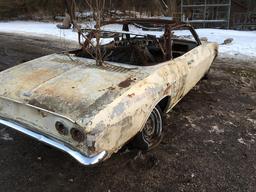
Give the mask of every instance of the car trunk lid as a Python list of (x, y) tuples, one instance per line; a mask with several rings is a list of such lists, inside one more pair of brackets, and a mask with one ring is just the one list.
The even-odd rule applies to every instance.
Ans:
[(133, 84), (142, 78), (143, 74), (136, 70), (107, 64), (103, 66), (96, 66), (95, 61), (82, 58), (73, 57), (62, 54), (61, 55), (56, 54), (44, 57), (28, 62), (7, 70), (0, 73), (0, 78), (2, 86), (0, 88), (0, 95), (21, 102), (42, 108), (71, 118), (75, 120), (83, 116), (90, 115), (97, 112), (100, 109), (111, 102), (126, 90)]

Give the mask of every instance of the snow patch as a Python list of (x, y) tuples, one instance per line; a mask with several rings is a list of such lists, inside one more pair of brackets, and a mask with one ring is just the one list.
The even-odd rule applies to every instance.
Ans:
[(15, 33), (30, 36), (32, 35), (38, 37), (52, 38), (53, 37), (61, 39), (63, 39), (75, 41), (77, 40), (77, 33), (73, 32), (72, 29), (66, 30), (62, 30), (57, 28), (55, 23), (33, 22), (35, 21), (12, 21), (10, 22), (0, 22), (0, 32), (11, 33)]
[(212, 126), (211, 130), (209, 130), (210, 133), (214, 133), (219, 134), (224, 133), (224, 129), (220, 129), (217, 125), (213, 125), (215, 126)]
[(10, 137), (9, 133), (6, 132), (6, 129), (1, 129), (0, 132), (0, 139), (6, 141), (12, 141), (15, 140), (11, 137)]
[(256, 124), (256, 120), (254, 119), (248, 118), (247, 120), (253, 123), (254, 124)]
[(194, 125), (194, 120), (190, 117), (189, 116), (185, 116), (185, 118), (189, 123), (189, 125), (187, 123), (186, 126), (187, 126), (191, 125), (190, 126), (197, 131), (201, 131), (200, 127), (198, 127), (195, 123)]
[(238, 141), (238, 142), (242, 144), (247, 145), (244, 140), (243, 138), (239, 138)]
[[(232, 30), (210, 29), (198, 29), (197, 32), (200, 37), (207, 37), (209, 42), (216, 42), (220, 45), (219, 48), (219, 56), (222, 57), (234, 58), (243, 59), (255, 59), (256, 61), (256, 31), (238, 31)], [(222, 45), (224, 41), (229, 38), (233, 38), (233, 42), (229, 44), (225, 45), (226, 44)]]
[(212, 144), (216, 142), (213, 140), (205, 140), (202, 142), (207, 143), (212, 143)]

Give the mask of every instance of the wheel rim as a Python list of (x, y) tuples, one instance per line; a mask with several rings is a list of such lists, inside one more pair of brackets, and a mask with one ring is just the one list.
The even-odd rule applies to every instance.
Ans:
[(151, 148), (156, 145), (161, 141), (162, 127), (162, 118), (160, 113), (158, 109), (156, 107), (152, 112), (146, 123), (142, 132), (142, 135), (143, 139), (148, 146), (148, 148)]

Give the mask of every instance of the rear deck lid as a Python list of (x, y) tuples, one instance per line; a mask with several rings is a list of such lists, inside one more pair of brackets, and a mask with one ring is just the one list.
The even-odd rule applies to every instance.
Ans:
[(125, 68), (118, 66), (108, 65), (99, 67), (95, 65), (95, 61), (82, 58), (72, 57), (62, 54), (61, 55), (53, 54), (14, 67), (0, 73), (0, 79), (1, 83), (0, 90), (0, 95), (14, 100), (42, 108), (65, 116), (75, 120), (91, 113), (96, 113), (100, 109), (111, 102), (125, 91), (133, 84), (142, 79), (145, 74), (141, 73), (134, 69)]

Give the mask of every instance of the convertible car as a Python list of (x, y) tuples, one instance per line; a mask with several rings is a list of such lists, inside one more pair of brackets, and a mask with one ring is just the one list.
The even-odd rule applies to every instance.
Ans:
[[(149, 150), (156, 146), (160, 143), (164, 129), (162, 121), (162, 114), (170, 111), (207, 73), (218, 52), (218, 47), (216, 43), (201, 42), (195, 30), (188, 24), (168, 20), (150, 19), (136, 19), (134, 20), (121, 20), (105, 23), (106, 26), (117, 26), (113, 29), (103, 26), (101, 32), (94, 29), (83, 29), (79, 30), (81, 49), (42, 57), (19, 65), (4, 71), (0, 72), (0, 124), (16, 130), (67, 153), (84, 165), (92, 165), (106, 160), (114, 153), (118, 152), (125, 144), (141, 150)], [(95, 43), (99, 37), (101, 42), (100, 46), (94, 47)], [(98, 55), (102, 56), (99, 63)], [(113, 30), (120, 26), (120, 30)]]

